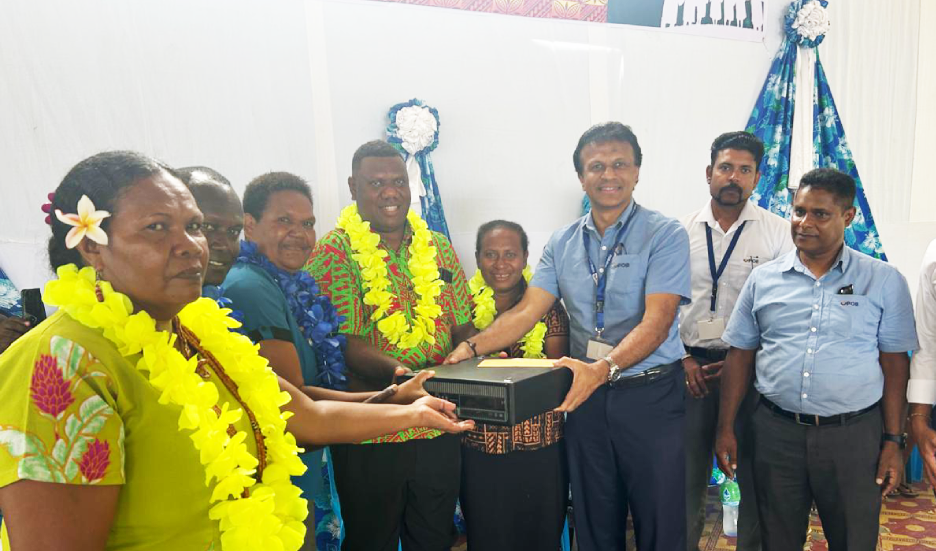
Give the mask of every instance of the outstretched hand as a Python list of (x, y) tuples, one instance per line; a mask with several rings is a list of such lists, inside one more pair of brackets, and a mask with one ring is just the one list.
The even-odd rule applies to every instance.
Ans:
[(429, 393), (425, 390), (423, 385), (426, 380), (434, 376), (435, 372), (431, 370), (425, 370), (418, 373), (407, 381), (397, 385), (397, 390), (395, 394), (388, 399), (388, 403), (404, 405), (412, 403), (423, 397), (429, 396)]
[(474, 421), (470, 420), (459, 421), (455, 413), (456, 406), (451, 402), (430, 396), (426, 396), (416, 401), (408, 407), (416, 408), (421, 420), (419, 425), (440, 430), (451, 433), (458, 433), (473, 429), (475, 425)]

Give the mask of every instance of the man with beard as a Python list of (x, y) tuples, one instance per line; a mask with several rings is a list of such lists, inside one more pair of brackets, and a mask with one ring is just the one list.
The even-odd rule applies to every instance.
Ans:
[[(749, 201), (759, 177), (758, 167), (764, 154), (764, 145), (758, 138), (747, 132), (729, 132), (716, 137), (711, 148), (711, 163), (705, 170), (711, 198), (703, 208), (681, 220), (689, 235), (692, 284), (692, 303), (681, 308), (680, 334), (688, 354), (683, 360), (687, 388), (686, 399), (686, 465), (687, 543), (689, 551), (697, 551), (704, 523), (707, 484), (710, 477), (719, 401), (719, 376), (728, 347), (720, 338), (745, 281), (755, 267), (772, 260), (793, 249), (789, 222)], [(743, 497), (739, 517), (737, 549), (741, 551), (755, 551), (761, 548), (755, 498), (751, 477), (750, 440), (745, 434), (748, 420), (758, 397), (752, 387), (743, 401), (736, 428), (739, 438), (739, 483)]]

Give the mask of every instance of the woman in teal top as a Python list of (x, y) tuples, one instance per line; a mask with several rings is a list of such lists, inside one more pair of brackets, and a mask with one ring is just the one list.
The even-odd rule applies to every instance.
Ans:
[[(254, 343), (275, 340), (291, 343), (297, 352), (301, 373), (300, 388), (314, 385), (318, 370), (314, 351), (300, 331), (294, 318), (288, 310), (285, 296), (273, 278), (260, 267), (238, 261), (230, 270), (222, 286), (224, 296), (232, 301), (234, 308), (243, 314), (242, 330)], [(308, 468), (304, 474), (293, 479), (310, 501), (321, 497), (323, 485), (321, 470), (323, 448), (312, 450), (299, 455)]]
[[(183, 180), (188, 185), (205, 217), (205, 232), (210, 251), (209, 268), (205, 275), (205, 295), (229, 304), (243, 325), (239, 330), (260, 346), (260, 354), (269, 359), (274, 370), (313, 399), (345, 401), (376, 401), (378, 392), (350, 393), (339, 391), (344, 387), (343, 336), (335, 335), (338, 324), (337, 313), (326, 297), (320, 297), (314, 278), (300, 270), (315, 241), (310, 187), (299, 177), (286, 173), (270, 173), (252, 181), (245, 192), (244, 207), (228, 181), (215, 171), (204, 167), (192, 167), (178, 170)], [(307, 522), (309, 535), (319, 532), (323, 543), (335, 543), (327, 526), (316, 529), (312, 502), (324, 513), (323, 525), (333, 518), (339, 518), (336, 495), (333, 500), (325, 487), (322, 466), (324, 450), (318, 449), (300, 455), (308, 468), (305, 474), (292, 480), (310, 501), (310, 513)], [(401, 385), (391, 402), (409, 402), (425, 394), (419, 381)], [(247, 242), (239, 243), (241, 228), (245, 229)], [(309, 536), (305, 549), (315, 549)]]

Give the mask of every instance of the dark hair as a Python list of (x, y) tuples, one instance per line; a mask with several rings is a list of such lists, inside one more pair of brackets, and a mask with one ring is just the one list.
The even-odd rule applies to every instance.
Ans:
[(299, 176), (286, 172), (271, 172), (255, 178), (247, 185), (243, 198), (243, 204), (244, 212), (251, 215), (255, 220), (260, 220), (272, 194), (282, 191), (295, 191), (305, 196), (311, 202), (313, 201), (310, 187), (306, 181)]
[(642, 152), (637, 139), (631, 128), (619, 122), (608, 122), (597, 124), (588, 129), (580, 138), (573, 154), (573, 161), (576, 172), (580, 177), (585, 170), (580, 157), (582, 149), (589, 144), (600, 144), (615, 141), (629, 143), (633, 149), (636, 166), (640, 167), (642, 163)]
[(202, 166), (192, 166), (176, 169), (176, 172), (184, 184), (188, 187), (201, 184), (207, 181), (215, 182), (223, 186), (232, 187), (230, 181), (218, 172), (210, 168)]
[(761, 140), (751, 133), (743, 131), (735, 131), (721, 134), (713, 141), (711, 148), (711, 164), (714, 165), (718, 153), (724, 150), (729, 149), (747, 151), (753, 155), (757, 167), (760, 166), (764, 153), (764, 145)]
[(856, 194), (856, 184), (854, 179), (849, 175), (836, 169), (830, 168), (816, 168), (803, 175), (797, 190), (809, 187), (809, 188), (820, 189), (828, 192), (835, 196), (838, 203), (845, 209), (853, 207)]
[(373, 140), (361, 145), (354, 153), (352, 159), (352, 175), (357, 172), (363, 159), (371, 157), (394, 157), (403, 158), (400, 152), (394, 146), (383, 140)]
[[(93, 202), (96, 209), (109, 211), (112, 215), (116, 214), (115, 205), (122, 192), (141, 180), (163, 172), (178, 178), (173, 169), (159, 161), (142, 154), (130, 151), (111, 151), (97, 154), (83, 160), (71, 168), (57, 188), (52, 203), (52, 212), (58, 209), (65, 213), (76, 213), (78, 201), (84, 194)], [(52, 236), (48, 244), (49, 261), (53, 271), (61, 266), (72, 263), (82, 267), (83, 261), (77, 248), (68, 249), (65, 244), (65, 237), (72, 227), (61, 222), (53, 215), (51, 219)], [(105, 218), (100, 226), (106, 231), (112, 218)]]
[(514, 222), (502, 220), (494, 220), (484, 223), (479, 227), (476, 238), (476, 254), (480, 254), (482, 248), (482, 244), (484, 236), (496, 229), (504, 229), (516, 232), (520, 236), (521, 248), (524, 253), (528, 253), (528, 237), (522, 226)]

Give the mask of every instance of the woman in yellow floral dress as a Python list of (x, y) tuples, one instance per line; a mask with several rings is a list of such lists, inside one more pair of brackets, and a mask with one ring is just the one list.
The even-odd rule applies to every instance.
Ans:
[(113, 152), (96, 155), (74, 166), (56, 191), (49, 257), (60, 278), (47, 285), (45, 299), (60, 310), (16, 342), (0, 358), (0, 508), (4, 515), (2, 538), (4, 551), (58, 550), (295, 550), (301, 544), (307, 507), (288, 477), (303, 472), (297, 446), (356, 441), (415, 426), (430, 426), (457, 433), (471, 425), (453, 420), (454, 405), (427, 396), (408, 406), (314, 402), (274, 375), (247, 338), (227, 330), (237, 324), (211, 300), (199, 298), (208, 249), (200, 228), (202, 217), (190, 193), (167, 166), (133, 152)]

